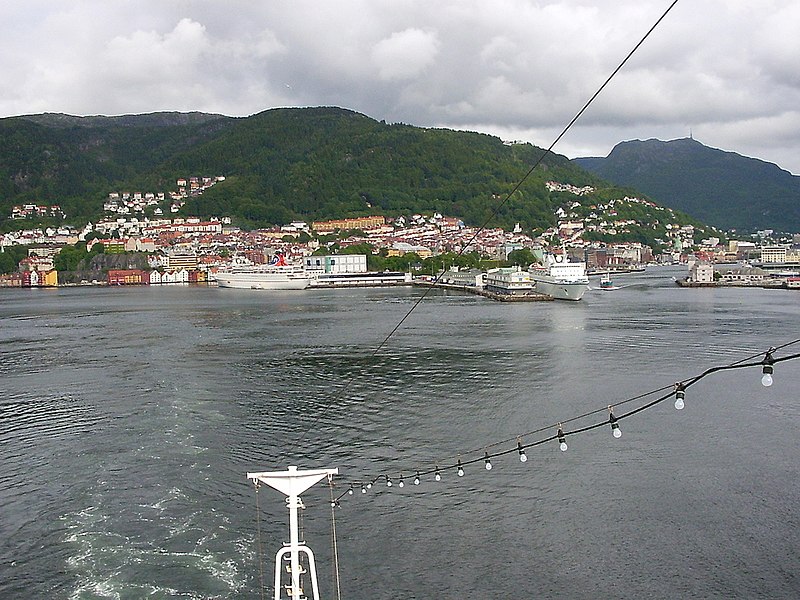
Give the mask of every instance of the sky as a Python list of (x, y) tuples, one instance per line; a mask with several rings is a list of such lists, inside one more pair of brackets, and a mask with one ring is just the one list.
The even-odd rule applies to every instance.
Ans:
[[(386, 122), (478, 131), (547, 148), (669, 6), (672, 0), (436, 0), (5, 0), (0, 7), (3, 33), (0, 37), (0, 117), (50, 112), (78, 115), (114, 115), (169, 111), (199, 111), (242, 117), (277, 107), (340, 106)], [(553, 150), (569, 157), (607, 155), (618, 142), (635, 139), (671, 139), (691, 137), (707, 145), (772, 162), (800, 175), (800, 3), (795, 0), (679, 0), (672, 10)]]

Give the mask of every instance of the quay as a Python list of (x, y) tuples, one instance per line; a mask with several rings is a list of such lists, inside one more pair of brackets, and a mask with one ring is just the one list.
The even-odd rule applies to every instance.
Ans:
[(531, 291), (519, 294), (501, 294), (473, 286), (439, 283), (421, 280), (414, 280), (413, 285), (418, 286), (465, 292), (489, 298), (496, 301), (505, 302), (528, 302), (551, 301), (555, 299), (551, 296)]

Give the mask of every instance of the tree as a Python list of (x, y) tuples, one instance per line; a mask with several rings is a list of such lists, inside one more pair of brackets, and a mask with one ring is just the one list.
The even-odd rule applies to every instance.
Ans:
[(16, 272), (20, 261), (27, 256), (27, 247), (23, 246), (12, 246), (10, 247), (6, 247), (3, 252), (0, 252), (0, 273), (7, 274)]
[(507, 260), (513, 265), (525, 267), (533, 263), (538, 262), (532, 252), (527, 248), (521, 248), (523, 249), (514, 250), (508, 254)]
[[(54, 268), (58, 271), (76, 271), (80, 262), (87, 258), (89, 254), (85, 249), (85, 245), (82, 249), (76, 246), (64, 246), (54, 258)], [(96, 246), (103, 244), (94, 244)]]

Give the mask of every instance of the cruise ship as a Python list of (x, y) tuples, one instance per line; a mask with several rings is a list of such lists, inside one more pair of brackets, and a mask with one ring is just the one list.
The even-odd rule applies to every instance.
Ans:
[(266, 290), (303, 290), (310, 286), (312, 277), (302, 265), (291, 265), (286, 263), (283, 255), (276, 255), (270, 263), (265, 265), (249, 265), (233, 266), (227, 270), (217, 272), (215, 277), (219, 287), (226, 288)]
[(529, 267), (530, 278), (534, 291), (549, 295), (556, 299), (577, 301), (581, 299), (588, 288), (589, 280), (586, 274), (586, 262), (570, 262), (565, 255), (555, 255), (547, 253), (543, 258), (543, 265), (535, 264)]

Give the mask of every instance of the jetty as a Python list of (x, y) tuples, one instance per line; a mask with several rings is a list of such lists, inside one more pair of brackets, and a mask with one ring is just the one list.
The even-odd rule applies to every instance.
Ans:
[(422, 280), (414, 280), (413, 285), (424, 287), (431, 287), (440, 289), (464, 292), (482, 296), (496, 301), (505, 302), (529, 302), (552, 301), (555, 299), (551, 296), (532, 291), (525, 291), (524, 293), (508, 294), (498, 293), (474, 286), (440, 283)]

